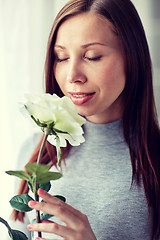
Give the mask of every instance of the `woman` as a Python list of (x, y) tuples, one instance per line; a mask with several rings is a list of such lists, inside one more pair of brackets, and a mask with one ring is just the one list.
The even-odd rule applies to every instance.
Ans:
[[(54, 222), (48, 221), (38, 224), (28, 224), (29, 231), (39, 231), (56, 234), (64, 239), (86, 240), (127, 239), (158, 239), (160, 232), (160, 133), (157, 119), (153, 92), (151, 63), (149, 51), (144, 31), (139, 17), (131, 1), (127, 0), (71, 0), (60, 12), (55, 20), (49, 38), (45, 72), (47, 93), (55, 93), (60, 96), (68, 95), (77, 107), (78, 113), (86, 117), (88, 123), (84, 126), (86, 142), (80, 146), (72, 148), (69, 146), (62, 150), (67, 167), (63, 169), (63, 177), (50, 193), (60, 193), (67, 198), (67, 204), (63, 203), (40, 189), (39, 194), (47, 203), (29, 202), (30, 207), (53, 214), (66, 225), (60, 225)], [(54, 147), (47, 143), (42, 163), (56, 165), (56, 156)], [(20, 194), (28, 192), (28, 188), (25, 182), (21, 182)], [(36, 161), (40, 144), (31, 158), (30, 162)], [(23, 221), (22, 213), (14, 212), (14, 218)], [(42, 238), (35, 239), (49, 239), (51, 235), (47, 234)]]

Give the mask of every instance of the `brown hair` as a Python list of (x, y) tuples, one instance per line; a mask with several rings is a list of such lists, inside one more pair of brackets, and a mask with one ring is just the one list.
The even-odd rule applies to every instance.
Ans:
[[(78, 14), (90, 11), (97, 13), (110, 21), (115, 28), (123, 49), (126, 67), (126, 83), (124, 91), (125, 101), (124, 112), (122, 117), (124, 137), (129, 147), (131, 158), (133, 177), (132, 182), (136, 181), (137, 185), (140, 185), (142, 179), (143, 184), (148, 205), (148, 209), (151, 216), (152, 222), (151, 239), (157, 238), (160, 233), (160, 149), (160, 132), (158, 124), (153, 92), (152, 73), (151, 59), (145, 34), (141, 21), (135, 8), (130, 0), (72, 0), (64, 6), (55, 19), (49, 38), (45, 67), (45, 71), (46, 93), (55, 93), (60, 96), (64, 96), (63, 95), (55, 79), (53, 68), (55, 57), (53, 51), (54, 46), (58, 29), (62, 22), (71, 17)], [(52, 161), (52, 165), (56, 163), (55, 148), (48, 143), (46, 146), (42, 162), (47, 164)], [(23, 180), (18, 194), (28, 192), (28, 188)], [(40, 144), (36, 149), (30, 161), (36, 161)], [(14, 212), (14, 218), (16, 219), (23, 220), (20, 213)], [(70, 147), (66, 147), (63, 151), (65, 157)], [(129, 137), (134, 134), (134, 138)]]

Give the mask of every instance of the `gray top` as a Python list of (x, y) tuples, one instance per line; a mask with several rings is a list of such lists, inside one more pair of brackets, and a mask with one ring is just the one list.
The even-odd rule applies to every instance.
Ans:
[[(52, 182), (52, 188), (49, 192), (53, 195), (59, 194), (65, 196), (68, 204), (79, 210), (83, 213), (87, 215), (92, 228), (98, 240), (149, 240), (150, 230), (150, 225), (147, 221), (148, 213), (146, 201), (144, 194), (143, 188), (138, 188), (134, 183), (131, 188), (132, 175), (132, 171), (129, 151), (123, 137), (122, 130), (121, 121), (119, 120), (106, 124), (95, 124), (90, 122), (86, 122), (85, 127), (85, 143), (84, 143), (77, 147), (72, 148), (66, 161), (66, 165), (63, 164), (63, 176), (61, 179)], [(49, 234), (43, 234), (43, 238), (53, 238), (53, 235)], [(33, 218), (34, 210), (28, 214), (30, 219)]]

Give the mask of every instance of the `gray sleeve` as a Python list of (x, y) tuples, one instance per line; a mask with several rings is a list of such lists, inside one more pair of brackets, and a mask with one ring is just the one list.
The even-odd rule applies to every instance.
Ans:
[[(25, 165), (26, 165), (30, 158), (34, 150), (38, 144), (42, 136), (42, 134), (43, 133), (39, 132), (37, 133), (36, 133), (24, 141), (19, 152), (16, 164), (16, 170), (23, 170)], [(14, 179), (15, 184), (14, 185), (15, 191), (14, 191), (16, 195), (18, 189), (17, 187), (18, 185), (19, 187), (20, 179), (16, 177)]]

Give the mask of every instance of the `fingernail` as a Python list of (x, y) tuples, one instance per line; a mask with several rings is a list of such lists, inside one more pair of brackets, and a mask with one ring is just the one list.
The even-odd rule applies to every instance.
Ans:
[(36, 201), (31, 201), (33, 200), (29, 201), (28, 205), (31, 207), (35, 205), (36, 205)]
[(38, 237), (34, 240), (40, 240), (40, 238)]
[(33, 228), (33, 224), (30, 224), (26, 227), (30, 230)]
[(39, 190), (38, 188), (38, 193), (43, 195), (44, 193), (45, 195), (45, 191), (44, 190), (40, 188)]

